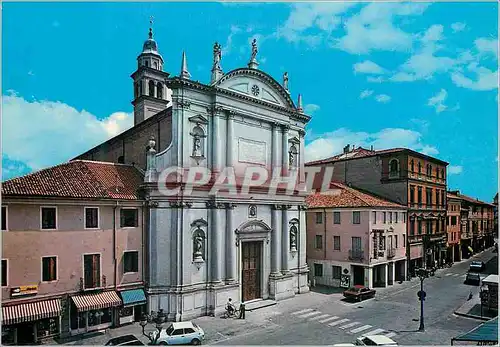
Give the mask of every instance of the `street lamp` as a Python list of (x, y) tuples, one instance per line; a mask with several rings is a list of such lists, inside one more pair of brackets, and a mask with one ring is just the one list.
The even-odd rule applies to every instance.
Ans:
[(423, 268), (421, 268), (417, 270), (417, 276), (419, 277), (420, 281), (420, 290), (417, 294), (418, 297), (421, 303), (420, 320), (420, 322), (419, 331), (423, 331), (425, 330), (424, 323), (424, 301), (426, 296), (426, 292), (423, 289), (423, 283), (425, 279), (429, 277), (428, 270)]
[[(160, 336), (160, 334), (164, 324), (166, 316), (164, 313), (163, 309), (158, 309), (160, 310), (156, 313), (152, 311), (150, 315), (144, 313), (141, 318), (140, 323), (141, 328), (142, 326), (142, 334), (148, 338), (152, 344), (156, 344), (157, 341)], [(148, 336), (148, 334), (145, 334), (145, 329), (146, 325), (150, 322), (154, 322), (155, 326), (158, 331), (158, 332), (153, 340), (151, 332)]]

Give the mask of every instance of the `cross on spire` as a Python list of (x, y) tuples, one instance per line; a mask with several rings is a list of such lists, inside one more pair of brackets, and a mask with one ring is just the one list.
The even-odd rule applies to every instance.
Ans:
[(154, 18), (153, 16), (150, 16), (150, 22), (149, 20), (150, 24), (149, 33), (149, 38), (152, 39), (153, 35), (152, 31), (152, 27)]

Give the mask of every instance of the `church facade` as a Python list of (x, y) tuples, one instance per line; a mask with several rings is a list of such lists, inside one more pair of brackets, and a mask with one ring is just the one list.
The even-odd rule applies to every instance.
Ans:
[[(213, 50), (213, 62), (210, 84), (203, 84), (191, 79), (184, 52), (179, 75), (174, 77), (163, 71), (164, 62), (151, 32), (138, 59), (138, 70), (131, 75), (134, 81), (134, 128), (83, 154), (78, 158), (133, 163), (144, 169), (143, 195), (147, 203), (145, 215), (147, 223), (145, 237), (146, 247), (145, 280), (149, 311), (164, 310), (169, 320), (180, 321), (203, 315), (215, 315), (223, 313), (228, 297), (236, 303), (262, 299), (282, 300), (308, 291), (308, 267), (306, 261), (306, 234), (304, 174), (304, 129), (310, 117), (304, 114), (300, 94), (296, 106), (288, 89), (288, 73), (284, 74), (282, 84), (258, 68), (257, 43), (253, 41), (248, 66), (223, 73), (221, 47), (216, 43)], [(296, 178), (292, 195), (279, 188), (276, 194), (270, 194), (266, 185), (240, 193), (243, 177), (250, 167), (265, 169), (271, 175), (275, 173)], [(190, 187), (184, 176), (179, 175), (173, 180), (166, 180), (165, 172), (175, 167), (185, 173), (194, 168), (210, 170), (212, 175), (207, 185)], [(237, 192), (208, 189), (228, 167), (235, 174)], [(165, 186), (179, 191), (174, 195), (164, 195)]]

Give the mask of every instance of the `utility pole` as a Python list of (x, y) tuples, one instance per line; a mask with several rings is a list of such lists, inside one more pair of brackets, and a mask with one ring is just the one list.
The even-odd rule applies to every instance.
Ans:
[(419, 331), (423, 331), (425, 330), (424, 321), (424, 301), (426, 296), (426, 292), (423, 289), (423, 285), (424, 281), (428, 276), (428, 272), (426, 269), (422, 268), (417, 271), (417, 274), (420, 280), (420, 290), (417, 294), (421, 304), (420, 307), (420, 320)]

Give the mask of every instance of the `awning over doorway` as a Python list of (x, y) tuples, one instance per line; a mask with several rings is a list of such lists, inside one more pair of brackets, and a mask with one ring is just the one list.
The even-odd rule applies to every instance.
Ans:
[(456, 337), (451, 340), (452, 345), (457, 341), (463, 341), (481, 343), (483, 344), (488, 343), (498, 343), (498, 316), (482, 324), (470, 331), (466, 333)]
[(50, 300), (47, 300), (10, 306), (2, 306), (2, 325), (8, 325), (39, 320), (41, 319), (59, 316), (61, 313), (61, 305), (59, 299), (54, 299)]
[(95, 293), (83, 295), (73, 296), (71, 297), (78, 311), (86, 311), (102, 309), (112, 307), (121, 306), (122, 302), (118, 295), (115, 291), (106, 291), (108, 292)]
[(132, 289), (134, 290), (129, 290), (121, 291), (120, 294), (122, 298), (123, 304), (125, 306), (130, 306), (142, 304), (146, 303), (146, 297), (143, 289)]

